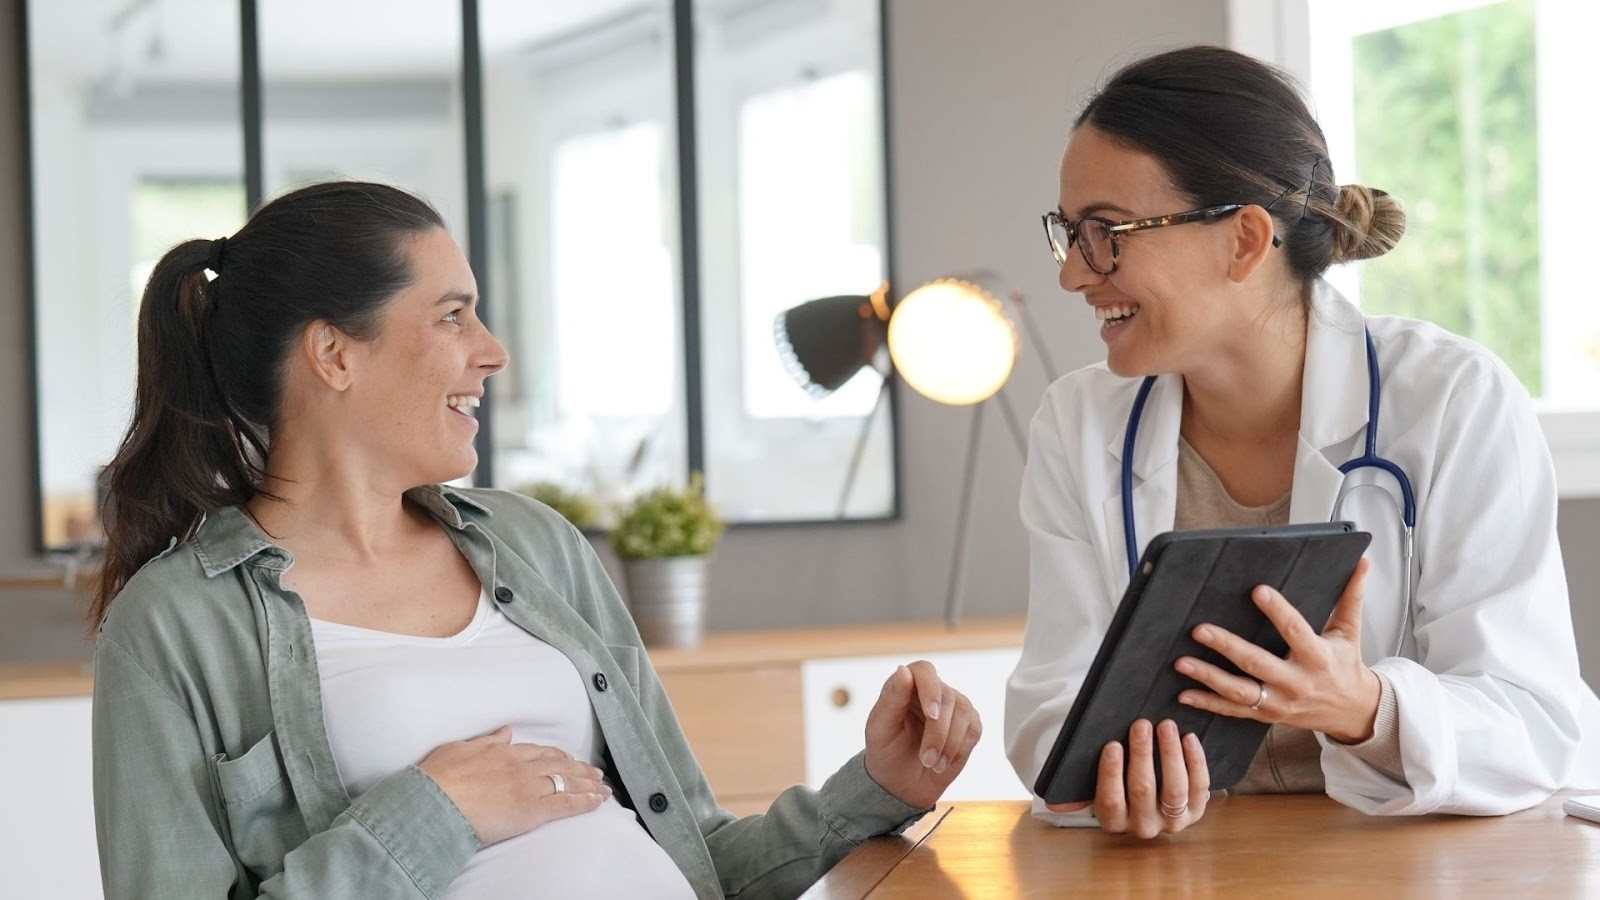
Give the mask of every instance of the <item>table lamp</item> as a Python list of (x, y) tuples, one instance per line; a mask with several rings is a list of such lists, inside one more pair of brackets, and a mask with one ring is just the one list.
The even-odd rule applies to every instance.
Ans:
[(792, 378), (815, 399), (822, 399), (844, 385), (862, 368), (873, 364), (878, 351), (885, 343), (890, 311), (887, 300), (888, 284), (882, 284), (872, 295), (840, 295), (811, 300), (781, 313), (773, 320), (774, 335), (782, 362)]
[[(952, 629), (959, 623), (960, 596), (979, 438), (985, 401), (996, 398), (1019, 452), (1025, 455), (1026, 437), (1016, 413), (1001, 391), (1012, 372), (1021, 350), (1017, 331), (997, 293), (984, 285), (993, 279), (982, 273), (969, 277), (935, 279), (915, 289), (890, 308), (886, 283), (871, 295), (841, 295), (809, 301), (777, 315), (773, 327), (780, 355), (791, 375), (811, 396), (822, 399), (869, 365), (884, 377), (876, 403), (865, 419), (848, 468), (838, 508), (842, 517), (871, 426), (887, 390), (891, 373), (898, 373), (915, 391), (941, 404), (973, 407), (966, 454), (956, 540), (946, 602), (945, 620)], [(1035, 329), (1020, 296), (1013, 292), (1011, 300), (1038, 345)], [(887, 347), (888, 371), (879, 369), (881, 350)], [(1040, 343), (1041, 358), (1049, 371), (1054, 368)]]

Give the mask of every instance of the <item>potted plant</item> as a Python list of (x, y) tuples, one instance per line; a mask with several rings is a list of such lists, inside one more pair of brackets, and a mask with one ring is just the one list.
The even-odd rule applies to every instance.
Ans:
[(697, 472), (685, 488), (660, 487), (639, 495), (619, 509), (617, 521), (609, 533), (609, 542), (623, 563), (629, 606), (642, 638), (648, 645), (695, 646), (700, 642), (704, 629), (707, 560), (724, 528), (723, 520), (704, 497), (703, 480)]
[(519, 493), (541, 502), (550, 507), (577, 528), (584, 529), (594, 526), (598, 516), (597, 504), (586, 494), (568, 489), (557, 483), (549, 481), (537, 481), (517, 488)]

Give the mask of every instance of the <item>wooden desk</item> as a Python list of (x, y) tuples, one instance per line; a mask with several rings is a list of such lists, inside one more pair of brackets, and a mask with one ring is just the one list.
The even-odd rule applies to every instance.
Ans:
[(1600, 826), (1563, 815), (1558, 797), (1534, 809), (1504, 817), (1372, 817), (1350, 810), (1323, 796), (1231, 796), (1213, 801), (1203, 821), (1178, 835), (1147, 841), (1080, 828), (1054, 828), (1032, 819), (1024, 802), (954, 804), (934, 811), (927, 819), (949, 812), (934, 823), (920, 822), (902, 838), (874, 838), (859, 847), (803, 896), (809, 900), (922, 898), (1165, 897), (1496, 897), (1535, 898), (1600, 896)]

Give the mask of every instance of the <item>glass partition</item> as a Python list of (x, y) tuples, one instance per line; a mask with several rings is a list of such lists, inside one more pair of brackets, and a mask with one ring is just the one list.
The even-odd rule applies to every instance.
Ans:
[(870, 366), (823, 400), (814, 399), (786, 372), (774, 343), (774, 318), (787, 309), (823, 296), (872, 293), (888, 276), (878, 0), (695, 0), (697, 116), (701, 211), (703, 391), (707, 493), (735, 522), (887, 517), (895, 512), (892, 394), (883, 391), (883, 377)]
[(208, 2), (128, 3), (117, 0), (29, 3), (28, 29), (35, 331), (41, 531), (44, 547), (59, 549), (97, 543), (100, 538), (96, 499), (97, 472), (112, 458), (129, 418), (134, 385), (136, 321), (143, 282), (161, 254), (176, 242), (198, 235), (225, 235), (239, 228), (246, 214), (239, 87), (239, 17), (233, 4)]
[(490, 253), (487, 287), (497, 332), (512, 354), (509, 367), (497, 380), (493, 425), (496, 482), (518, 490), (545, 481), (594, 497), (603, 523), (617, 501), (642, 488), (683, 481), (688, 469), (681, 327), (677, 142), (671, 13), (667, 2), (592, 2), (579, 12), (569, 3), (480, 0)]
[[(401, 6), (381, 0), (26, 0), (41, 549), (86, 548), (98, 543), (97, 475), (114, 454), (131, 409), (138, 293), (157, 257), (180, 240), (237, 231), (255, 194), (269, 198), (305, 181), (347, 176), (395, 183), (431, 199), (476, 264), (487, 317), (512, 357), (485, 399), (484, 457), (495, 486), (521, 490), (543, 480), (591, 495), (603, 513), (636, 491), (704, 472), (708, 493), (733, 523), (875, 518), (896, 515), (892, 398), (870, 367), (826, 400), (813, 400), (785, 373), (772, 335), (775, 315), (819, 295), (869, 293), (888, 277), (879, 0), (410, 0)], [(464, 35), (476, 35), (481, 69), (464, 78)], [(243, 41), (253, 40), (255, 68), (244, 73)], [(694, 159), (678, 158), (684, 128)], [(698, 310), (697, 343), (684, 332)], [(690, 188), (699, 210), (679, 203)], [(692, 20), (692, 40), (674, 30)], [(699, 248), (686, 267), (682, 247)]]
[(262, 92), (262, 157), (264, 197), (270, 198), (296, 185), (335, 177), (385, 182), (410, 190), (432, 201), (463, 248), (468, 238), (464, 160), (465, 147), (461, 83), (462, 15), (460, 0), (411, 0), (400, 11), (391, 0), (257, 0)]

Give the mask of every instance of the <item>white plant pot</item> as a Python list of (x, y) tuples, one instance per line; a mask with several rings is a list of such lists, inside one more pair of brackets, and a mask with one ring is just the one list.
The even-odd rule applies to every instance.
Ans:
[(644, 643), (655, 646), (690, 647), (699, 645), (704, 632), (707, 560), (703, 555), (654, 559), (626, 560), (624, 566), (630, 610)]

